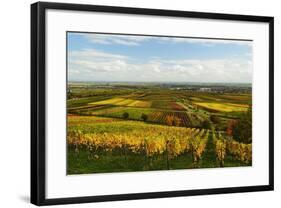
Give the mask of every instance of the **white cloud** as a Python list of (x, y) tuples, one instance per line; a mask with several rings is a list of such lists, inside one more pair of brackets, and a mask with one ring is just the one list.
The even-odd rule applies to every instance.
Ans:
[(136, 46), (140, 45), (141, 42), (144, 42), (152, 39), (158, 41), (158, 43), (168, 43), (166, 42), (175, 43), (194, 43), (201, 44), (205, 46), (212, 46), (216, 44), (231, 44), (240, 45), (251, 46), (253, 41), (231, 40), (218, 39), (196, 38), (187, 38), (165, 37), (146, 36), (128, 35), (116, 35), (104, 34), (86, 33), (88, 34), (78, 33), (82, 36), (88, 39), (90, 42), (98, 44), (105, 44), (107, 45), (112, 44), (116, 44), (130, 46)]
[(232, 44), (239, 45), (252, 46), (252, 41), (236, 40), (217, 39), (199, 38), (177, 38), (167, 37), (163, 37), (159, 39), (161, 41), (170, 41), (176, 43), (197, 43), (201, 44), (205, 46), (212, 46), (216, 44)]
[(116, 44), (130, 46), (138, 46), (140, 42), (142, 42), (150, 39), (153, 37), (143, 36), (139, 36), (121, 35), (114, 35), (100, 34), (96, 34), (92, 33), (94, 34), (79, 34), (81, 35), (89, 40), (90, 42), (100, 44)]
[(81, 58), (85, 59), (90, 58), (97, 58), (108, 59), (112, 58), (119, 59), (127, 59), (128, 57), (123, 55), (113, 54), (105, 52), (99, 51), (92, 49), (83, 49), (85, 50), (75, 51), (70, 51), (69, 53), (69, 57), (72, 58)]
[(95, 50), (84, 50), (80, 51), (73, 51), (69, 53), (68, 63), (69, 75), (69, 80), (83, 81), (152, 81), (183, 82), (251, 82), (252, 76), (252, 62), (246, 59), (233, 58), (231, 59), (210, 59), (206, 60), (194, 59), (166, 60), (158, 58), (145, 61), (137, 62), (129, 57), (117, 54), (107, 53)]

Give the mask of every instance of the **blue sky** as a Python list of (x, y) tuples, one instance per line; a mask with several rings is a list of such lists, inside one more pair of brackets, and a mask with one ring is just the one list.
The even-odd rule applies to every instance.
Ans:
[(68, 77), (69, 81), (118, 81), (155, 82), (228, 82), (251, 83), (252, 79), (252, 41), (238, 41), (188, 38), (162, 37), (125, 35), (117, 35), (86, 33), (68, 33)]

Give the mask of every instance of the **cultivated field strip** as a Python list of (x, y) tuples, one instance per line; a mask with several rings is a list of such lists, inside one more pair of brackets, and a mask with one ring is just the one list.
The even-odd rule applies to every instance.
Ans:
[(157, 111), (159, 112), (154, 112), (149, 115), (148, 120), (148, 121), (156, 123), (165, 124), (172, 126), (183, 126), (187, 127), (194, 126), (201, 121), (196, 116), (186, 112), (173, 112)]
[(140, 107), (149, 108), (151, 106), (151, 102), (150, 101), (136, 100), (127, 98), (123, 98), (119, 97), (117, 98), (113, 98), (96, 102), (91, 103), (89, 104), (94, 106), (101, 105), (108, 105), (121, 106), (136, 107)]

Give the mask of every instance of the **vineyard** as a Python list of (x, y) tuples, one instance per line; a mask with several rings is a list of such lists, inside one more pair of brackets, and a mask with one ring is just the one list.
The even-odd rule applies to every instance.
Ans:
[(170, 126), (179, 126), (192, 127), (196, 126), (196, 122), (195, 124), (194, 121), (201, 122), (200, 117), (198, 119), (195, 114), (191, 114), (186, 112), (162, 112), (158, 111), (151, 114), (149, 116), (148, 120), (155, 123), (159, 123), (166, 124)]
[(240, 143), (232, 139), (224, 139), (221, 134), (222, 133), (217, 133), (213, 132), (213, 140), (215, 148), (217, 160), (218, 160), (221, 167), (223, 167), (226, 154), (230, 154), (238, 160), (247, 164), (251, 163), (252, 159), (252, 144), (246, 144)]
[(167, 170), (201, 168), (236, 167), (252, 165), (252, 144), (243, 142), (233, 136), (233, 126), (245, 115), (251, 103), (251, 93), (212, 93), (189, 90), (172, 90), (166, 87), (160, 87), (156, 85), (102, 86), (97, 85), (89, 86), (76, 84), (70, 87), (67, 103), (68, 108), (67, 131), (67, 174), (73, 174), (155, 170)]
[[(69, 116), (69, 129), (68, 133), (69, 161), (68, 172), (74, 174), (92, 172), (108, 172), (110, 168), (111, 171), (148, 170), (174, 169), (197, 168), (204, 168), (203, 159), (211, 156), (207, 153), (211, 149), (215, 151), (206, 167), (215, 167), (242, 166), (249, 165), (251, 161), (251, 146), (239, 143), (232, 140), (223, 139), (220, 133), (211, 132), (211, 130), (205, 129), (188, 128), (148, 124), (136, 121), (125, 121), (116, 119), (81, 116)], [(81, 166), (87, 162), (87, 168)], [(98, 162), (99, 166), (95, 166)]]

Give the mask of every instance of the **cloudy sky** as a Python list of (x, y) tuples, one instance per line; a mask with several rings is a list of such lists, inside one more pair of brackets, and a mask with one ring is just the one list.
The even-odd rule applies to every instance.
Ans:
[(95, 34), (90, 33), (68, 33), (68, 81), (111, 81), (150, 82), (212, 82), (251, 83), (252, 79), (252, 41), (238, 41), (184, 38), (162, 37), (123, 35)]

